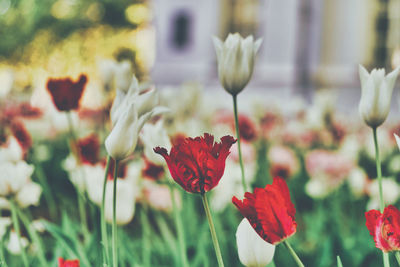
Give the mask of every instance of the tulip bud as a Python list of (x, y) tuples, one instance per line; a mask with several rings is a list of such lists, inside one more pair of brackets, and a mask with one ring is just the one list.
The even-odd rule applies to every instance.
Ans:
[(149, 112), (140, 117), (134, 104), (131, 104), (129, 108), (123, 112), (109, 135), (105, 141), (106, 150), (111, 157), (116, 160), (120, 160), (125, 158), (129, 156), (133, 152), (136, 147), (139, 132), (143, 126), (145, 122), (149, 120), (152, 116), (152, 112)]
[(360, 65), (359, 68), (359, 72), (362, 92), (361, 93), (361, 99), (359, 105), (359, 113), (369, 127), (375, 128), (381, 125), (387, 117), (390, 110), (390, 103), (395, 82), (400, 71), (400, 67), (385, 76), (385, 69), (373, 69), (369, 74), (364, 67)]
[(265, 266), (271, 262), (273, 258), (275, 250), (275, 246), (263, 240), (256, 232), (252, 227), (249, 222), (245, 217), (239, 225), (237, 229), (236, 236), (239, 258), (242, 264), (248, 267), (252, 267)]
[(231, 94), (236, 95), (242, 91), (249, 81), (252, 75), (254, 66), (255, 56), (261, 44), (262, 40), (253, 41), (253, 36), (248, 36), (245, 40), (237, 33), (233, 34), (229, 34), (224, 43), (219, 39), (215, 37), (213, 38), (215, 50), (216, 50), (218, 65), (218, 72), (220, 81), (225, 90)]

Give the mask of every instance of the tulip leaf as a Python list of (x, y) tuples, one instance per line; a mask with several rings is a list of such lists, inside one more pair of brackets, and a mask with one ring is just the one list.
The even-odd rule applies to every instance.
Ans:
[(339, 254), (337, 257), (337, 267), (343, 267)]

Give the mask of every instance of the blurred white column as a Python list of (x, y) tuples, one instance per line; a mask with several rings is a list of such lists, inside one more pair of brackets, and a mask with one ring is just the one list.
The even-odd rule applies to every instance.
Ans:
[(371, 28), (374, 28), (374, 18), (371, 14), (371, 1), (357, 0), (347, 1), (349, 0), (326, 0), (324, 3), (324, 10), (323, 23), (321, 35), (321, 44), (318, 64), (314, 66), (314, 78), (316, 82), (322, 86), (357, 86), (359, 82), (358, 79), (358, 64), (365, 63), (366, 59), (373, 43), (373, 38)]
[(260, 1), (260, 18), (259, 33), (257, 37), (263, 38), (263, 43), (258, 56), (253, 81), (256, 84), (265, 84), (281, 86), (287, 86), (292, 84), (294, 80), (295, 61), (296, 53), (296, 40), (297, 10), (298, 0), (274, 1)]
[(211, 0), (176, 0), (172, 1), (160, 0), (153, 0), (154, 22), (156, 30), (156, 54), (155, 63), (152, 72), (152, 76), (155, 83), (162, 84), (178, 84), (190, 80), (194, 81), (205, 82), (214, 64), (215, 54), (212, 41), (212, 36), (218, 34), (219, 14), (219, 1)]

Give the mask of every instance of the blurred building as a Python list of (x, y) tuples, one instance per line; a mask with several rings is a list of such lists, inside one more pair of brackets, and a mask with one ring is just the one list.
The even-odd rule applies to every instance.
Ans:
[(189, 80), (195, 80), (207, 83), (216, 82), (216, 60), (211, 38), (214, 34), (224, 39), (229, 32), (238, 32), (245, 36), (252, 34), (258, 38), (263, 38), (263, 44), (260, 50), (252, 84), (258, 86), (289, 86), (299, 91), (321, 86), (350, 87), (358, 87), (358, 64), (363, 64), (369, 67), (389, 67), (400, 64), (400, 0), (324, 0), (288, 0), (284, 1), (272, 0), (204, 0), (200, 1), (188, 0), (152, 0), (156, 33), (156, 59), (152, 72), (155, 83), (174, 84)]

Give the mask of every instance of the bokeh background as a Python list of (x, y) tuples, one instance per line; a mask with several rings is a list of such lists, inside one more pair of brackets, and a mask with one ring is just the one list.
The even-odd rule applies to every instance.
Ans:
[[(106, 116), (116, 91), (110, 83), (113, 69), (117, 63), (128, 62), (132, 71), (144, 85), (155, 84), (160, 91), (161, 104), (173, 110), (164, 120), (170, 138), (179, 132), (193, 137), (208, 131), (219, 137), (227, 132), (234, 134), (232, 126), (232, 100), (219, 84), (212, 35), (224, 39), (231, 31), (263, 39), (251, 82), (239, 97), (239, 110), (244, 116), (244, 128), (249, 130), (249, 138), (245, 144), (252, 187), (262, 187), (271, 182), (274, 171), (287, 171), (291, 176), (288, 182), (297, 210), (298, 232), (290, 241), (307, 266), (336, 266), (336, 256), (340, 255), (345, 266), (379, 266), (382, 257), (365, 227), (364, 211), (377, 207), (377, 190), (372, 133), (357, 114), (360, 91), (358, 67), (362, 63), (367, 69), (384, 68), (388, 71), (400, 65), (400, 0), (200, 0), (155, 0), (151, 1), (105, 0), (0, 0), (0, 108), (5, 110), (16, 103), (28, 102), (44, 111), (39, 123), (24, 122), (33, 138), (33, 147), (25, 159), (36, 166), (33, 180), (46, 179), (50, 187), (46, 188), (39, 206), (32, 209), (34, 218), (50, 218), (46, 193), (50, 191), (55, 195), (56, 211), (65, 215), (51, 222), (71, 231), (66, 225), (72, 224), (77, 237), (73, 241), (78, 245), (80, 226), (76, 212), (75, 189), (69, 179), (69, 170), (61, 166), (70, 152), (66, 144), (68, 127), (65, 115), (56, 112), (46, 90), (48, 77), (71, 77), (75, 80), (81, 72), (89, 76), (79, 113), (74, 118), (80, 137), (95, 131), (102, 143), (112, 127)], [(122, 260), (127, 266), (143, 266), (147, 260), (157, 266), (173, 266), (177, 257), (174, 253), (174, 226), (170, 213), (151, 207), (150, 200), (138, 197), (136, 216), (123, 230), (126, 247), (121, 248)], [(398, 81), (395, 87), (391, 113), (387, 122), (379, 129), (387, 203), (400, 204), (400, 157), (393, 136), (399, 129)], [(199, 200), (180, 191), (181, 201), (186, 209), (183, 220), (187, 228), (188, 255), (192, 266), (216, 266), (208, 231)], [(241, 217), (230, 202), (231, 188), (226, 184), (211, 196), (222, 248), (228, 266), (239, 266), (234, 234)], [(47, 234), (45, 240), (48, 258), (54, 264), (59, 255), (69, 255), (58, 240)], [(282, 246), (278, 246), (275, 258), (277, 266), (289, 266), (293, 263)], [(84, 250), (90, 262), (100, 263), (97, 251), (100, 247), (98, 240)], [(92, 229), (97, 229), (98, 208), (88, 200), (92, 216), (90, 221)], [(239, 173), (234, 156), (225, 175), (233, 177)], [(143, 250), (142, 225), (151, 225), (144, 231), (151, 243)], [(6, 255), (19, 267), (19, 255)], [(142, 152), (143, 144), (138, 144), (138, 155)]]

